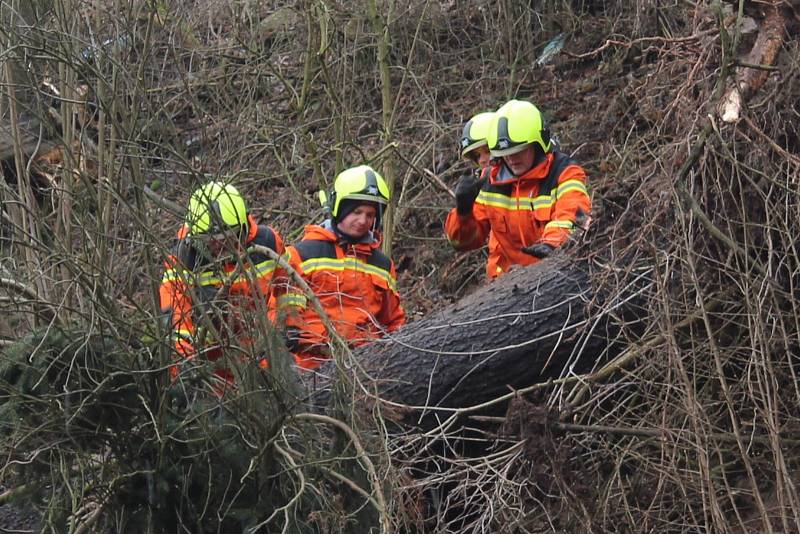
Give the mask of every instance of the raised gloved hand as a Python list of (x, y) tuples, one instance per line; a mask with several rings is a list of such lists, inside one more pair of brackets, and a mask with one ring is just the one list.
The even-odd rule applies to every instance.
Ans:
[(463, 216), (471, 214), (473, 205), (480, 191), (483, 182), (480, 178), (475, 177), (473, 173), (467, 173), (462, 176), (456, 186), (455, 190), (456, 208), (458, 214)]
[(546, 243), (539, 243), (537, 244), (531, 245), (521, 248), (522, 252), (533, 256), (537, 258), (542, 259), (546, 258), (551, 255), (556, 248)]

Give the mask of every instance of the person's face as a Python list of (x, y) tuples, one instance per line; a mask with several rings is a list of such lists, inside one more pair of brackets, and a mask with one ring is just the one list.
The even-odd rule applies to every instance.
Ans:
[(375, 222), (377, 215), (377, 209), (375, 205), (371, 204), (361, 204), (352, 211), (340, 221), (338, 222), (337, 227), (340, 231), (347, 235), (360, 238), (367, 234), (372, 228)]
[(514, 154), (502, 157), (506, 164), (511, 170), (515, 176), (521, 176), (533, 167), (535, 156), (535, 149), (533, 144), (530, 144), (523, 150)]
[(239, 249), (240, 242), (235, 232), (229, 230), (229, 232), (210, 234), (205, 234), (197, 237), (203, 240), (208, 250), (214, 258), (218, 258), (232, 254)]
[(482, 169), (488, 166), (490, 161), (491, 157), (489, 150), (487, 146), (483, 145), (476, 148), (471, 151), (466, 156), (472, 161), (480, 168)]

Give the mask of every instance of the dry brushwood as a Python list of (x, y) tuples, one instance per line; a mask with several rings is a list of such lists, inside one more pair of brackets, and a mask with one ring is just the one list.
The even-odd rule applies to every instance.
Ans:
[[(0, 110), (3, 154), (0, 326), (4, 345), (0, 405), (1, 496), (37, 507), (44, 530), (61, 531), (392, 532), (800, 532), (797, 432), (800, 428), (799, 185), (800, 170), (798, 2), (793, 1), (603, 2), (433, 2), (234, 2), (227, 0), (148, 2), (13, 0), (3, 4)], [(180, 222), (181, 207), (196, 184), (211, 179), (236, 182), (258, 216), (291, 240), (321, 212), (312, 194), (346, 165), (363, 162), (390, 167), (394, 179), (393, 253), (410, 325), (353, 356), (341, 346), (332, 388), (337, 394), (330, 413), (305, 415), (288, 360), (278, 360), (279, 333), (253, 328), (261, 353), (228, 346), (237, 357), (273, 356), (270, 374), (244, 365), (241, 386), (222, 400), (202, 395), (203, 373), (172, 389), (165, 376), (172, 359), (156, 301), (161, 262)], [(450, 179), (459, 169), (453, 143), (464, 120), (511, 97), (528, 98), (544, 109), (563, 147), (586, 166), (593, 197), (593, 232), (574, 252), (480, 288), (483, 253), (455, 256), (442, 238), (441, 223), (452, 204)], [(37, 183), (33, 153), (55, 138), (59, 151), (45, 187)], [(734, 124), (718, 119), (725, 91), (738, 90)], [(565, 48), (544, 66), (535, 60), (556, 35)], [(25, 129), (27, 117), (54, 119), (57, 128)], [(739, 36), (748, 18), (759, 35)]]

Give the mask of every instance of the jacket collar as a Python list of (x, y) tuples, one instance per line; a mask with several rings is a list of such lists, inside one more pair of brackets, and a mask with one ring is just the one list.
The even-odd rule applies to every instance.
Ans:
[(349, 240), (340, 232), (335, 229), (331, 220), (327, 219), (321, 225), (309, 225), (305, 227), (304, 239), (325, 240), (334, 242), (343, 248), (351, 246), (366, 253), (371, 253), (372, 250), (380, 247), (381, 241), (381, 237), (379, 233), (370, 231), (357, 242), (353, 242)]

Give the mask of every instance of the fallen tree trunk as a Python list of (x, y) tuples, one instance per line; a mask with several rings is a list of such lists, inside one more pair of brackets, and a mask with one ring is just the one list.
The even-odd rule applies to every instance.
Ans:
[[(610, 322), (608, 312), (588, 313), (588, 303), (594, 296), (590, 285), (587, 264), (575, 263), (568, 257), (560, 257), (515, 270), (499, 279), (488, 283), (473, 294), (417, 322), (409, 324), (388, 337), (360, 348), (355, 355), (363, 371), (375, 382), (377, 395), (383, 400), (413, 408), (412, 412), (470, 407), (496, 399), (514, 390), (591, 368), (608, 353), (610, 339), (614, 339), (617, 328)], [(323, 369), (323, 374), (331, 376), (336, 372), (334, 362), (329, 362)]]

